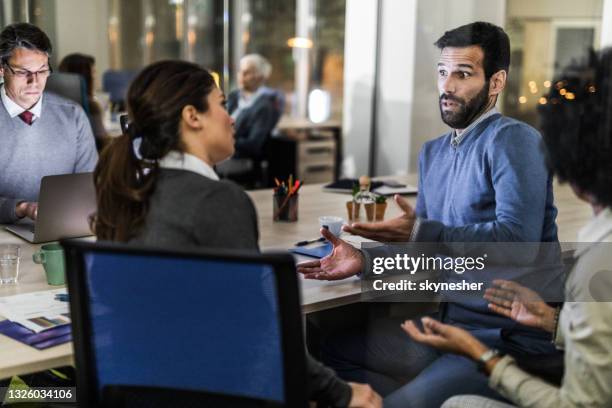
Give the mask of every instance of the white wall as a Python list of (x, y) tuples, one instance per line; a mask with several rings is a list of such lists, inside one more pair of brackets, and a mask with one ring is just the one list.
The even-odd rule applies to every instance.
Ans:
[(601, 31), (600, 45), (603, 49), (603, 47), (608, 47), (612, 46), (612, 0), (603, 0), (603, 10), (602, 14), (603, 16), (602, 20)]
[(371, 0), (346, 0), (346, 7), (344, 61), (344, 75), (343, 138), (344, 158), (343, 173), (349, 176), (367, 174), (369, 159), (372, 110), (372, 101), (374, 89), (375, 62), (376, 56), (376, 35), (377, 1)]
[(410, 154), (410, 131), (413, 118), (411, 114), (414, 105), (415, 89), (414, 75), (416, 66), (415, 59), (417, 16), (417, 0), (384, 0), (382, 4), (382, 24), (381, 28), (379, 72), (376, 119), (377, 123), (376, 151), (375, 166), (373, 173), (377, 175), (398, 174), (404, 174), (408, 172), (408, 158)]
[(0, 6), (3, 10), (5, 21), (3, 21), (7, 24), (11, 23), (12, 21), (13, 6), (11, 1), (0, 1)]
[(56, 36), (55, 53), (59, 61), (67, 54), (78, 52), (95, 56), (98, 81), (102, 74), (109, 66), (109, 47), (107, 31), (108, 11), (108, 2), (104, 0), (58, 0), (56, 4)]

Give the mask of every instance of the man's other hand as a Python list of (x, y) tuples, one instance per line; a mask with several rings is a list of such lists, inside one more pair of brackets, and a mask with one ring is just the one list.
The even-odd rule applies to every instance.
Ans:
[(371, 223), (355, 223), (350, 226), (344, 226), (343, 230), (352, 234), (361, 236), (365, 238), (375, 240), (381, 242), (409, 242), (414, 224), (416, 220), (416, 215), (414, 210), (407, 200), (398, 195), (394, 195), (394, 199), (397, 204), (402, 210), (403, 214), (395, 218), (379, 222)]

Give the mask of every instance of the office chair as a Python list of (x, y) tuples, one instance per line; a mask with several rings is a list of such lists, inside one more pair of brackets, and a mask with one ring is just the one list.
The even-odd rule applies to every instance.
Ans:
[(259, 399), (222, 394), (193, 391), (147, 387), (115, 386), (110, 386), (105, 388), (102, 398), (102, 406), (106, 407), (121, 408), (147, 407), (149, 408), (185, 407), (243, 408), (268, 408), (279, 407), (280, 405), (276, 403)]
[(174, 394), (172, 406), (213, 406), (223, 406), (219, 401), (226, 398), (251, 406), (307, 407), (304, 347), (298, 287), (293, 258), (288, 255), (251, 255), (214, 252), (187, 252), (146, 249), (124, 245), (63, 241), (66, 255), (79, 399), (80, 406), (117, 406), (117, 397), (133, 407), (140, 400), (143, 407), (157, 407), (155, 402)]
[(80, 104), (88, 115), (90, 111), (89, 106), (89, 102), (85, 80), (80, 75), (71, 73), (55, 72), (48, 78), (45, 89), (48, 92), (54, 93), (65, 98)]
[(116, 112), (124, 110), (124, 104), (128, 89), (131, 82), (136, 76), (138, 72), (127, 70), (106, 70), (102, 77), (102, 85), (104, 92), (110, 93), (110, 100)]

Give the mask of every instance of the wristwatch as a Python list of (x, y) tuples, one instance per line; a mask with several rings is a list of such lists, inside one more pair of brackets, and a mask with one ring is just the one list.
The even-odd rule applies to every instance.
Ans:
[(487, 363), (494, 358), (495, 358), (501, 355), (500, 354), (499, 350), (495, 349), (489, 349), (486, 351), (478, 358), (477, 363), (480, 371), (484, 371), (485, 368)]

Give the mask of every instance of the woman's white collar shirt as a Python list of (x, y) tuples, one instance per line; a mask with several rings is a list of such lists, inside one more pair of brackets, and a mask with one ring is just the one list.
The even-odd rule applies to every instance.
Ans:
[(159, 163), (159, 168), (185, 170), (196, 173), (213, 180), (217, 181), (220, 179), (212, 167), (202, 160), (193, 155), (176, 151), (170, 151), (167, 155), (162, 158)]

